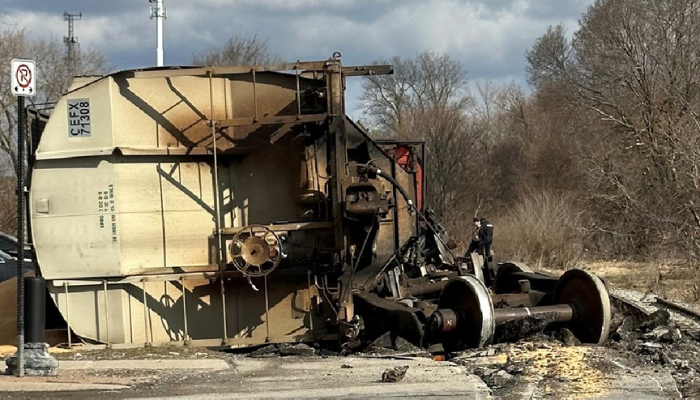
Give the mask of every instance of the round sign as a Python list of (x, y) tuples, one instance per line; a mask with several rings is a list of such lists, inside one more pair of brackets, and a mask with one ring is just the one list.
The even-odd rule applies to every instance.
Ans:
[(27, 88), (31, 84), (32, 80), (32, 74), (30, 68), (25, 64), (20, 64), (17, 68), (16, 73), (15, 71), (15, 76), (19, 85), (23, 88)]

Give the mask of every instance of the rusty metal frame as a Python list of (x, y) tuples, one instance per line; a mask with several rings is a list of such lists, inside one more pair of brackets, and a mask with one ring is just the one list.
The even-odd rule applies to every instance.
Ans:
[(142, 70), (133, 72), (133, 76), (138, 79), (145, 78), (174, 77), (172, 76), (218, 76), (253, 73), (251, 71), (262, 72), (275, 72), (301, 70), (322, 70), (328, 61), (310, 61), (306, 62), (286, 63), (281, 64), (265, 65), (238, 66), (212, 67), (171, 68)]
[(106, 341), (105, 341), (109, 349), (110, 348), (111, 348), (110, 340), (109, 327), (109, 319), (108, 296), (108, 285), (107, 280), (103, 280), (104, 305), (105, 318), (106, 336)]
[(64, 293), (65, 301), (66, 314), (65, 319), (67, 326), (67, 330), (68, 348), (72, 348), (71, 325), (70, 320), (69, 295), (68, 282), (63, 282)]
[(210, 121), (210, 123), (216, 123), (217, 126), (222, 127), (239, 127), (261, 125), (293, 124), (309, 123), (314, 122), (322, 122), (326, 120), (328, 116), (327, 114), (296, 114), (298, 115), (276, 116), (262, 118), (250, 117), (237, 118), (222, 120)]
[[(181, 76), (217, 76), (243, 74), (258, 72), (306, 71), (324, 71), (335, 60), (329, 60), (325, 61), (312, 61), (266, 65), (233, 66), (217, 67), (206, 67), (172, 68), (138, 70), (133, 72), (133, 77), (138, 79)], [(371, 65), (367, 66), (352, 66), (342, 67), (340, 71), (346, 76), (361, 76), (391, 74), (393, 73), (393, 66), (389, 65)]]
[[(275, 232), (296, 231), (311, 230), (330, 229), (334, 228), (332, 222), (301, 222), (299, 223), (290, 223), (270, 225), (262, 225), (265, 227)], [(234, 235), (244, 229), (246, 227), (229, 227), (220, 229), (220, 233), (226, 235)]]
[[(150, 343), (146, 346), (141, 343), (136, 343), (112, 344), (110, 349), (128, 349), (148, 347), (171, 346), (188, 346), (199, 347), (222, 348), (230, 348), (251, 346), (265, 344), (258, 338), (254, 338), (245, 337), (241, 338), (230, 338), (227, 344), (223, 345), (219, 339), (199, 339), (191, 340), (186, 343), (179, 341), (174, 341), (158, 343)], [(295, 343), (293, 342), (309, 343), (313, 340), (299, 341), (296, 335), (285, 335), (283, 336), (270, 337), (269, 343)], [(88, 350), (95, 350), (106, 349), (108, 345), (102, 344), (84, 344), (80, 343), (79, 347)], [(320, 334), (318, 339), (327, 341), (338, 340), (339, 336), (336, 334)], [(74, 344), (73, 348), (78, 347)]]

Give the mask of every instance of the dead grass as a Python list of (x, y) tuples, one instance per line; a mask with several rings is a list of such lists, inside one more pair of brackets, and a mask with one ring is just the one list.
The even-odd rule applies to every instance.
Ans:
[(573, 200), (569, 196), (559, 195), (546, 191), (524, 193), (509, 212), (496, 222), (494, 229), (494, 248), (499, 250), (499, 259), (512, 259), (525, 261), (537, 269), (547, 268), (568, 269), (579, 265), (582, 259), (584, 236), (579, 227), (583, 225), (580, 211), (575, 206)]
[(700, 302), (700, 267), (678, 262), (667, 262), (663, 261), (649, 262), (615, 261), (588, 262), (585, 267), (605, 280), (609, 287), (621, 289), (631, 289), (646, 293), (653, 293), (671, 299), (692, 303)]

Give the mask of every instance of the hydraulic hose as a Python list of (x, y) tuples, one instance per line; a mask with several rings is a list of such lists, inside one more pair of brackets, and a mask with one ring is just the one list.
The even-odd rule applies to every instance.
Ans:
[[(414, 206), (412, 201), (403, 187), (391, 176), (375, 166), (371, 164), (358, 164), (358, 166), (364, 168), (369, 172), (371, 172), (385, 179), (393, 185), (397, 189), (408, 204), (408, 211), (412, 216), (415, 211), (437, 234), (437, 230), (432, 226), (433, 224)], [(454, 258), (456, 258), (455, 256), (439, 234), (434, 235), (441, 243), (450, 255)]]
[(359, 165), (363, 167), (368, 171), (374, 173), (379, 176), (383, 178), (393, 185), (399, 192), (402, 196), (408, 205), (408, 211), (412, 214), (415, 208), (413, 202), (406, 191), (393, 177), (382, 170), (371, 164)]

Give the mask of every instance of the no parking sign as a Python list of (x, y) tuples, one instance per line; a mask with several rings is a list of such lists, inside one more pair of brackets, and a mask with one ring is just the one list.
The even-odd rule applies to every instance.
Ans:
[(35, 63), (33, 60), (29, 60), (13, 59), (11, 63), (11, 90), (13, 95), (18, 96), (24, 96), (31, 97), (35, 95), (36, 91), (36, 86)]

